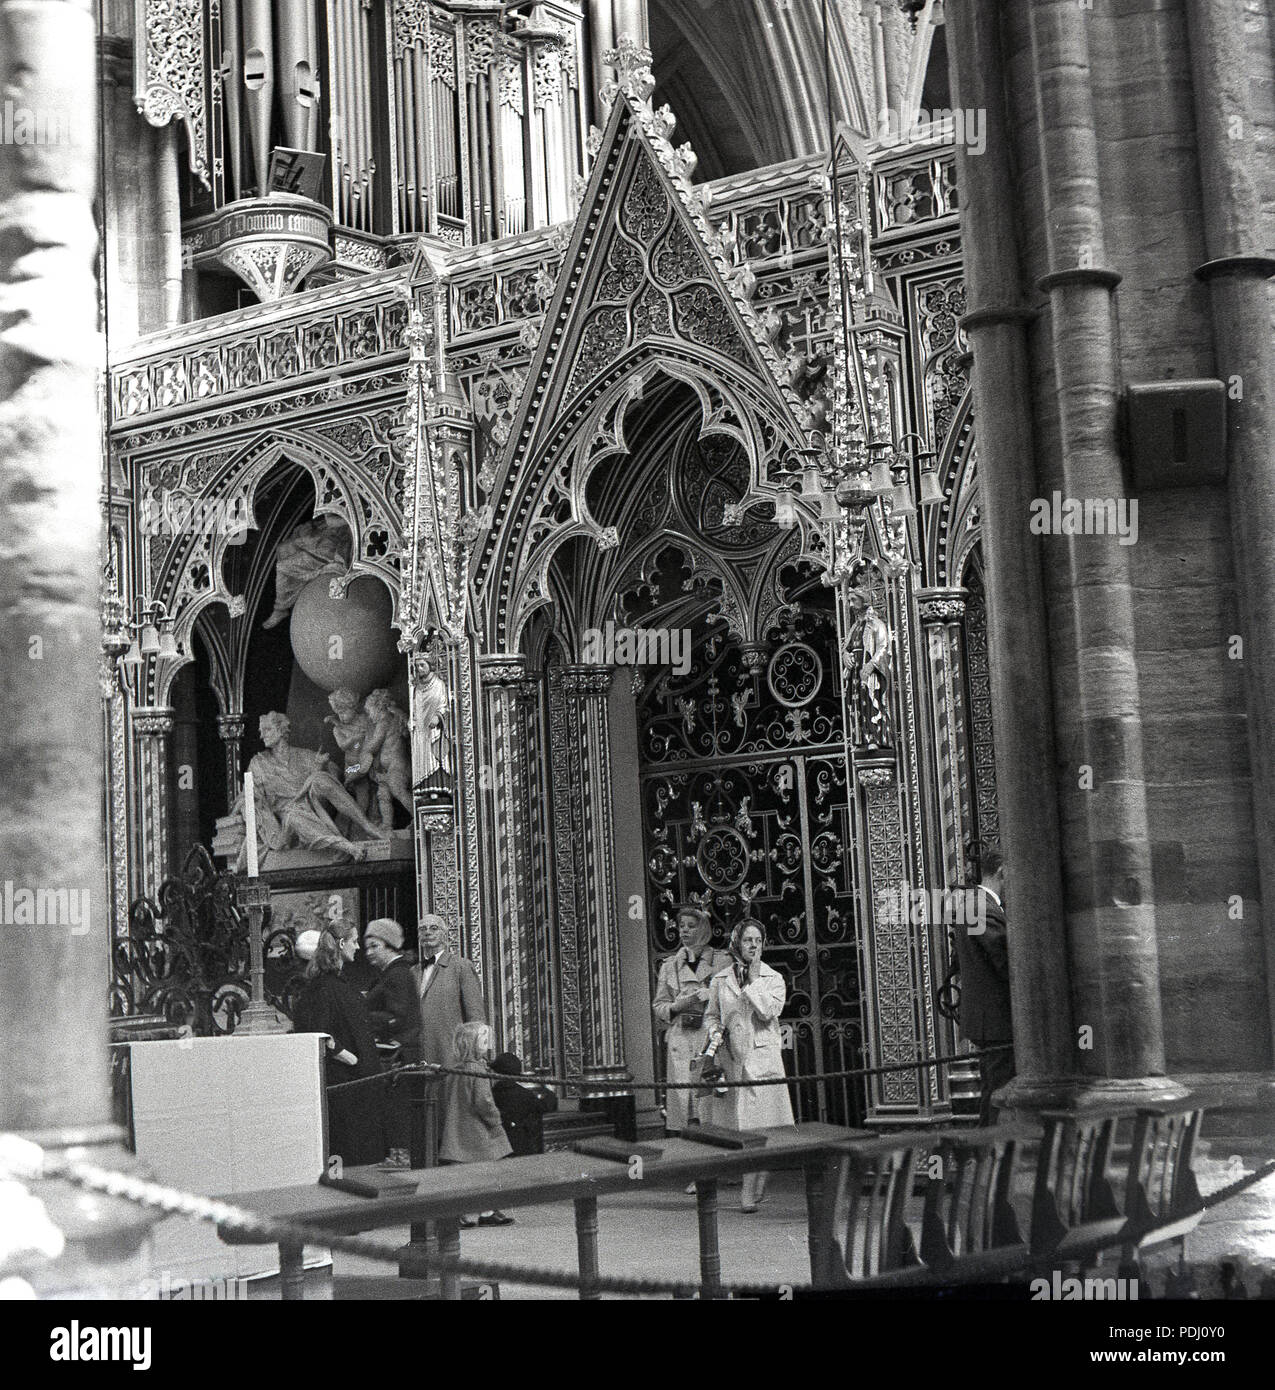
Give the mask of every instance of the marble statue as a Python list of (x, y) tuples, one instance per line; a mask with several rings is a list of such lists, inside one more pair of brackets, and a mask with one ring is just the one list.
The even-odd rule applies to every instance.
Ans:
[(859, 673), (861, 728), (866, 743), (877, 747), (888, 746), (891, 740), (888, 696), (891, 676), (891, 636), (889, 628), (870, 603), (864, 611), (861, 623), (862, 654)]
[[(364, 813), (331, 771), (331, 760), (320, 751), (290, 747), (290, 722), (285, 714), (275, 711), (262, 715), (259, 726), (265, 750), (252, 758), (248, 767), (253, 775), (259, 847), (273, 852), (299, 848), (334, 851), (345, 859), (360, 859), (359, 848), (341, 833), (333, 816), (345, 816), (374, 839), (387, 839), (387, 834)], [(235, 860), (234, 871), (241, 872), (246, 862), (246, 841)], [(231, 812), (242, 812), (242, 793)]]
[(358, 695), (347, 687), (340, 687), (329, 696), (329, 704), (334, 713), (324, 718), (324, 723), (331, 727), (332, 735), (342, 754), (342, 776), (347, 789), (363, 811), (369, 810), (370, 790), (366, 775), (360, 772), (362, 752), (372, 728), (371, 718), (360, 706)]
[(447, 687), (434, 669), (433, 661), (426, 655), (418, 654), (413, 658), (412, 667), (414, 682), (413, 718), (414, 726), (412, 777), (417, 785), (439, 773), (450, 778), (453, 772), (450, 738), (448, 734), (450, 703)]
[(348, 526), (335, 517), (321, 515), (296, 527), (277, 546), (274, 609), (262, 626), (268, 630), (282, 623), (291, 611), (302, 591), (310, 581), (323, 571), (330, 570), (336, 575), (348, 572), (352, 553), (352, 540)]
[(392, 828), (394, 801), (398, 802), (411, 817), (413, 809), (410, 775), (411, 761), (408, 716), (391, 702), (388, 690), (380, 689), (371, 692), (363, 704), (369, 723), (369, 733), (363, 745), (357, 772), (370, 777), (376, 788), (376, 797), (383, 832), (389, 834)]

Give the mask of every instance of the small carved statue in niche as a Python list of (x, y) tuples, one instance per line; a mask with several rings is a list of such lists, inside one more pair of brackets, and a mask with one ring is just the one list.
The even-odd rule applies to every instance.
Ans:
[(365, 776), (359, 770), (363, 750), (371, 730), (372, 722), (368, 714), (361, 709), (357, 694), (349, 688), (340, 687), (329, 696), (329, 703), (334, 713), (326, 717), (324, 722), (331, 727), (334, 740), (342, 751), (342, 774), (346, 787), (362, 810), (367, 811), (370, 800), (370, 788)]
[(892, 741), (889, 701), (891, 674), (892, 646), (890, 629), (869, 603), (861, 620), (862, 653), (859, 674), (859, 707), (861, 731), (864, 742), (873, 747), (888, 747)]
[(383, 832), (389, 834), (392, 830), (394, 801), (398, 802), (411, 818), (413, 806), (410, 777), (409, 724), (407, 715), (392, 703), (387, 689), (378, 689), (370, 693), (363, 705), (369, 722), (369, 733), (363, 744), (356, 774), (369, 776), (376, 789), (376, 798)]
[[(265, 751), (254, 756), (248, 766), (253, 775), (259, 848), (269, 851), (283, 851), (297, 847), (333, 851), (344, 858), (359, 859), (358, 847), (339, 832), (334, 816), (345, 816), (375, 839), (387, 839), (385, 832), (371, 821), (332, 773), (330, 758), (316, 750), (290, 747), (290, 722), (285, 714), (274, 710), (261, 717), (259, 727)], [(235, 860), (234, 871), (241, 872), (246, 862), (246, 841)], [(242, 812), (242, 792), (231, 812)]]
[(412, 772), (413, 782), (417, 785), (440, 774), (450, 780), (453, 773), (451, 742), (449, 735), (450, 700), (446, 685), (436, 672), (432, 658), (424, 653), (419, 653), (412, 658), (412, 672), (414, 687), (413, 714), (414, 728)]
[(318, 574), (330, 569), (335, 574), (343, 574), (349, 569), (352, 553), (352, 538), (346, 523), (330, 515), (321, 515), (297, 527), (280, 542), (276, 551), (276, 585), (273, 611), (263, 624), (263, 628), (269, 629), (281, 624), (291, 611), (303, 589)]

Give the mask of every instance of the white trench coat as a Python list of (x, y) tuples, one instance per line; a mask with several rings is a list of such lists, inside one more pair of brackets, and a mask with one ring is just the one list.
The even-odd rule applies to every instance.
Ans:
[[(661, 964), (652, 1010), (666, 1031), (666, 1079), (671, 1082), (687, 1082), (691, 1080), (689, 1064), (702, 1053), (708, 1036), (706, 1023), (694, 1028), (687, 1027), (688, 1019), (684, 1014), (672, 1015), (671, 1008), (679, 994), (694, 989), (707, 988), (716, 973), (730, 966), (732, 958), (728, 953), (710, 945), (703, 949), (693, 970), (683, 947)], [(666, 1123), (669, 1130), (684, 1129), (692, 1116), (711, 1123), (711, 1098), (697, 1098), (696, 1092), (678, 1089), (666, 1092)]]
[[(756, 979), (741, 990), (733, 968), (712, 977), (706, 1022), (710, 1031), (720, 1027), (726, 1035), (716, 1057), (731, 1082), (784, 1077), (779, 1019), (787, 995), (783, 976), (762, 962)], [(715, 1101), (712, 1114), (705, 1114), (706, 1121), (743, 1130), (794, 1124), (788, 1087), (784, 1085), (732, 1088), (726, 1098)]]

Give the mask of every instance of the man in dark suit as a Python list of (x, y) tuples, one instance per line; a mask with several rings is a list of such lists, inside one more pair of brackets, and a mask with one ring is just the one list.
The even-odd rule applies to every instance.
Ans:
[(420, 1061), (449, 1065), (452, 1060), (452, 1041), (456, 1028), (463, 1022), (488, 1022), (481, 984), (473, 965), (448, 947), (446, 923), (437, 915), (425, 914), (419, 922), (420, 962)]
[[(980, 884), (955, 900), (956, 910), (948, 924), (954, 933), (960, 969), (960, 1017), (962, 1034), (977, 1047), (986, 1048), (1013, 1043), (1007, 948), (1007, 921), (1003, 906), (1004, 864), (1000, 851), (988, 847), (980, 857)], [(1007, 1083), (1015, 1073), (1013, 1051), (1008, 1047), (980, 1058), (982, 1084), (979, 1123), (986, 1126), (993, 1122), (992, 1094)]]
[[(368, 924), (364, 934), (364, 953), (377, 975), (365, 997), (378, 1044), (395, 1043), (398, 1050), (389, 1057), (395, 1065), (420, 1061), (420, 1020), (418, 972), (402, 952), (404, 936), (401, 926), (391, 919), (377, 919)], [(390, 1086), (385, 1102), (385, 1116), (389, 1153), (383, 1167), (401, 1169), (410, 1168), (410, 1110), (407, 1090), (400, 1084)]]

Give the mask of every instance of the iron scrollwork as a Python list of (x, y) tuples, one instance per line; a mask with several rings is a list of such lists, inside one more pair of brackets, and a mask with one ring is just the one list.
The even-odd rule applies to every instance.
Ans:
[[(114, 945), (111, 1015), (123, 1018), (138, 1014), (162, 1016), (169, 1024), (186, 1027), (198, 1037), (231, 1034), (249, 997), (249, 924), (235, 902), (235, 876), (218, 870), (204, 845), (196, 845), (186, 857), (181, 874), (164, 879), (154, 898), (142, 895), (130, 905), (128, 934)], [(291, 931), (267, 932), (264, 947), (266, 963), (267, 1000), (288, 1015), (302, 983)]]

